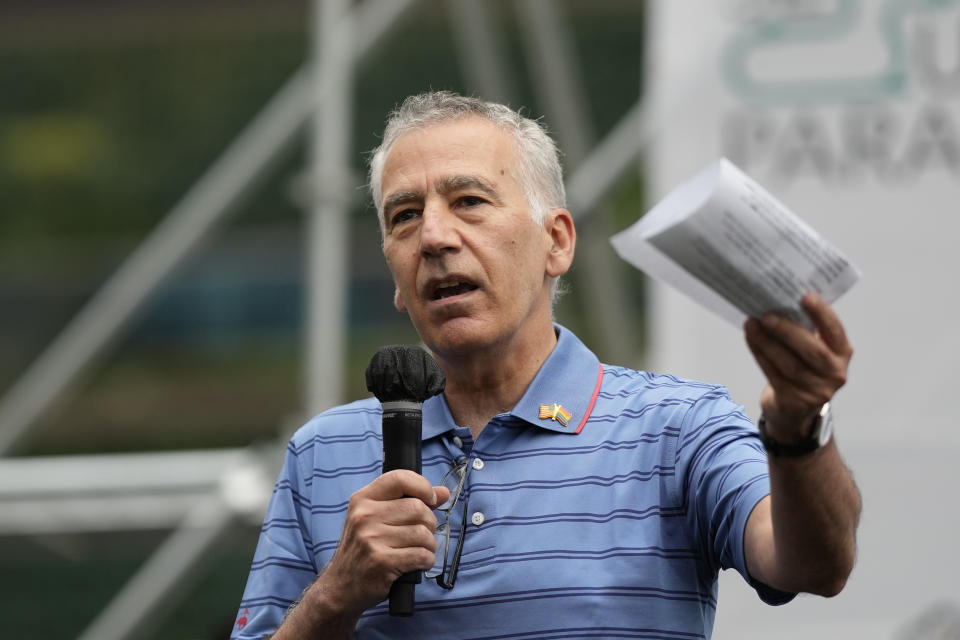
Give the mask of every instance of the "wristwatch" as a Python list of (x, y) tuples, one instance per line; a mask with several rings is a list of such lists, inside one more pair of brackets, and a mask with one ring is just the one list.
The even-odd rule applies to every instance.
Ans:
[(828, 443), (832, 435), (833, 429), (833, 418), (830, 403), (826, 402), (821, 408), (815, 419), (813, 427), (809, 434), (800, 441), (793, 444), (785, 444), (774, 439), (767, 431), (765, 415), (761, 415), (758, 425), (762, 441), (767, 452), (773, 457), (789, 458), (802, 456), (817, 450)]

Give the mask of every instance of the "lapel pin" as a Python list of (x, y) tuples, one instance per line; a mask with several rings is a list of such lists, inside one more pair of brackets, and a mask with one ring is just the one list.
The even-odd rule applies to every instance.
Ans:
[(539, 408), (539, 419), (551, 419), (557, 421), (563, 426), (567, 426), (573, 415), (556, 402), (552, 404), (541, 404)]

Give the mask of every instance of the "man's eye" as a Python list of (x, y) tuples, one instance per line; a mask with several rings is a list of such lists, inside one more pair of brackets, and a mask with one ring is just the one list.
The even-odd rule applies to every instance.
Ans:
[(486, 201), (484, 198), (476, 196), (466, 195), (468, 196), (463, 196), (458, 199), (458, 203), (462, 206), (468, 207), (472, 207), (480, 205), (485, 203)]
[(418, 213), (418, 211), (414, 209), (404, 209), (394, 214), (391, 218), (391, 225), (394, 226), (410, 220), (415, 217)]

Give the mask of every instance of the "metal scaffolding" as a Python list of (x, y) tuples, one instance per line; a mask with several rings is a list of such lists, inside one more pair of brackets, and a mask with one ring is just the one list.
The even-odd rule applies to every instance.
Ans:
[[(411, 0), (313, 0), (313, 59), (296, 72), (0, 400), (0, 456), (16, 451), (33, 425), (66, 397), (90, 366), (104, 357), (145, 308), (151, 298), (259, 186), (300, 135), (309, 135), (310, 204), (306, 220), (308, 247), (305, 411), (309, 416), (341, 401), (346, 308), (348, 212), (359, 179), (350, 171), (353, 78), (357, 64), (415, 2)], [(173, 532), (84, 632), (82, 639), (105, 640), (138, 637), (149, 622), (161, 619), (204, 568), (202, 561), (237, 521), (260, 522), (282, 454), (282, 443), (261, 449), (45, 458), (0, 458), (0, 535), (112, 529), (171, 528)], [(567, 184), (570, 209), (580, 221), (599, 210), (606, 193), (635, 166), (650, 134), (639, 99), (602, 140), (591, 129), (579, 64), (561, 8), (547, 0), (517, 0), (513, 4), (525, 38), (526, 53), (539, 81), (535, 87), (572, 165)], [(447, 4), (452, 28), (457, 34), (463, 76), (474, 93), (509, 103), (516, 85), (486, 3), (452, 0)], [(586, 249), (582, 255), (589, 292), (622, 305), (610, 252)], [(594, 314), (593, 321), (606, 323), (594, 332), (613, 341), (621, 352), (636, 341), (623, 313)]]

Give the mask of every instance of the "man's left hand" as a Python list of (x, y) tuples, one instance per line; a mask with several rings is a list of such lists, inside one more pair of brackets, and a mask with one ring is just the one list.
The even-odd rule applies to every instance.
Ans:
[(767, 428), (776, 439), (785, 442), (797, 441), (805, 436), (820, 409), (846, 381), (849, 363), (854, 352), (839, 318), (829, 305), (816, 293), (807, 293), (801, 303), (815, 327), (815, 332), (771, 312), (760, 318), (749, 318), (744, 325), (746, 341), (768, 382), (761, 395), (761, 407), (767, 421)]

